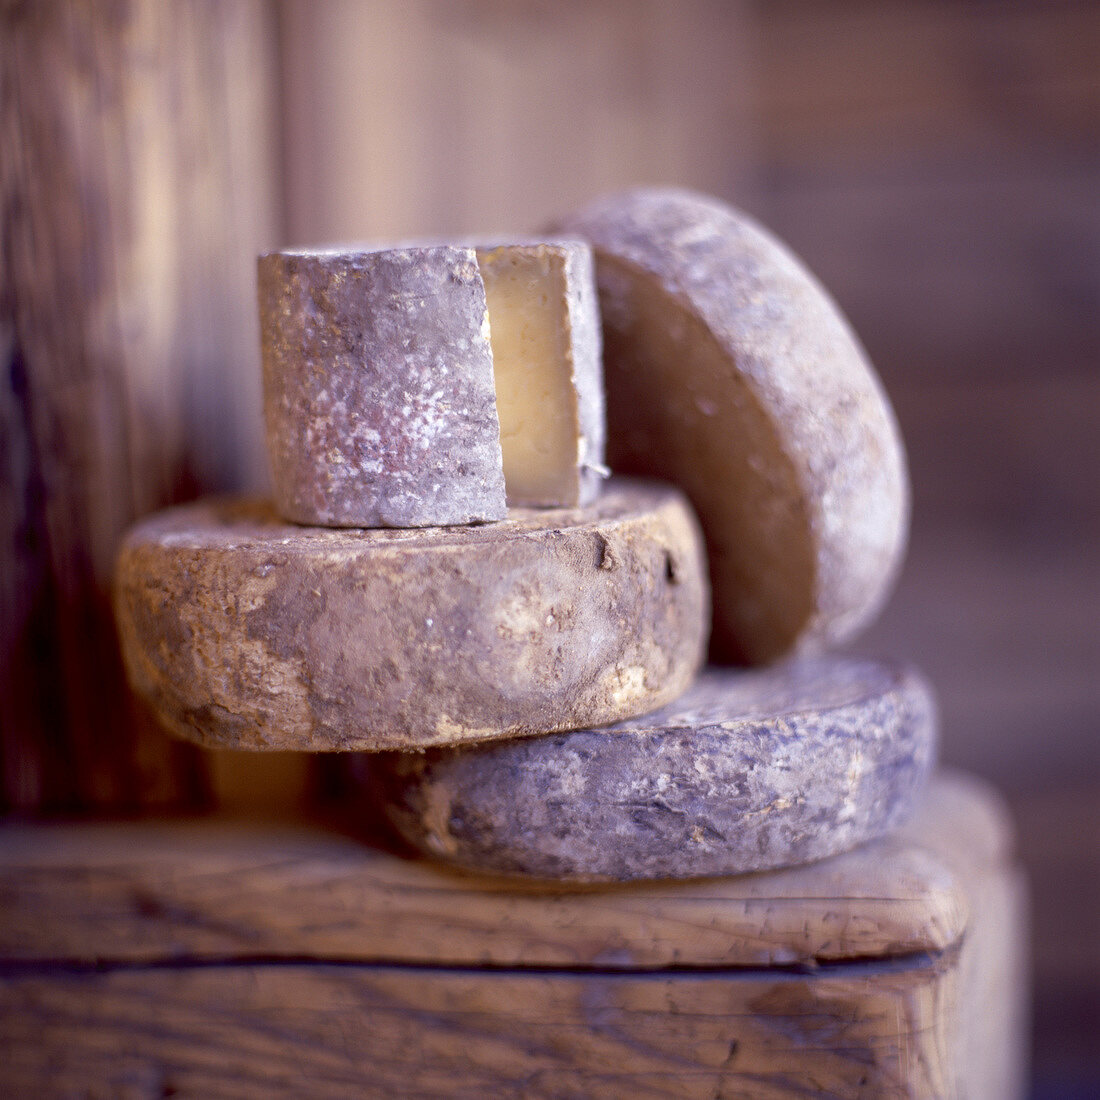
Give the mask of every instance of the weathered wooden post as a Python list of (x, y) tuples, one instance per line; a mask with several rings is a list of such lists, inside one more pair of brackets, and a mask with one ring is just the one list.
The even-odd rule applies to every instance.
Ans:
[(263, 482), (259, 433), (254, 255), (277, 235), (271, 8), (258, 2), (124, 0), (8, 3), (0, 5), (0, 600), (0, 805), (9, 809), (117, 809), (192, 803), (203, 795), (203, 769), (195, 753), (172, 742), (132, 709), (118, 663), (108, 599), (111, 569), (119, 535), (137, 515), (200, 492)]

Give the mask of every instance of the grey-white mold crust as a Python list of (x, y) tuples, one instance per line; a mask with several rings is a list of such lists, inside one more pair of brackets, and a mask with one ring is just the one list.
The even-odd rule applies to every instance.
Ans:
[(476, 871), (578, 881), (627, 880), (725, 875), (800, 864), (839, 853), (893, 829), (908, 816), (934, 762), (937, 738), (936, 707), (928, 683), (910, 667), (830, 655), (804, 659), (762, 670), (707, 670), (682, 698), (655, 713), (611, 726), (460, 749), (430, 750), (423, 754), (383, 754), (370, 760), (373, 789), (389, 819), (405, 839), (430, 856)]
[(376, 251), (275, 252), (259, 257), (259, 287), (266, 431), (276, 502), (281, 515), (296, 522), (329, 526), (412, 527), (461, 524), (504, 519), (506, 506), (485, 292), (474, 249), (440, 246)]

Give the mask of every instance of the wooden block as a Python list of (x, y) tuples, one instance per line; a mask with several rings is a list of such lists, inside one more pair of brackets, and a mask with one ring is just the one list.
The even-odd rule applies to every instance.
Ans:
[(861, 346), (834, 302), (790, 250), (755, 222), (716, 200), (677, 189), (637, 189), (603, 197), (562, 221), (554, 230), (580, 236), (593, 244), (604, 331), (609, 461), (618, 470), (662, 478), (682, 486), (699, 512), (711, 557), (715, 643), (720, 656), (763, 663), (789, 653), (817, 651), (850, 639), (876, 615), (893, 583), (907, 539), (909, 492), (904, 453), (892, 409)]
[(957, 995), (954, 978), (926, 962), (895, 970), (881, 963), (850, 967), (813, 979), (783, 975), (559, 975), (400, 971), (367, 965), (350, 967), (226, 965), (215, 969), (120, 970), (97, 975), (23, 976), (8, 978), (0, 989), (7, 1085), (41, 1096), (77, 1095), (92, 1082), (113, 1094), (244, 1097), (280, 1095), (398, 1097), (789, 1097), (792, 1087), (811, 1095), (941, 1097), (950, 1093), (936, 1001)]
[(387, 753), (370, 760), (368, 793), (405, 839), (425, 854), (474, 870), (580, 881), (681, 878), (752, 871), (799, 864), (841, 852), (889, 831), (909, 815), (930, 771), (936, 751), (936, 718), (932, 690), (914, 670), (853, 658), (829, 657), (795, 661), (763, 670), (710, 669), (680, 698), (655, 713), (604, 728), (422, 753)]
[(556, 887), (462, 874), (383, 853), (331, 832), (206, 823), (5, 827), (0, 835), (0, 1085), (12, 1095), (123, 1094), (254, 1096), (584, 1096), (785, 1097), (793, 1094), (1010, 1099), (1021, 1094), (1021, 1008), (1027, 1001), (1018, 956), (1022, 901), (1003, 812), (987, 788), (959, 776), (937, 780), (909, 827), (856, 851), (796, 870), (675, 884)]
[(281, 521), (267, 502), (222, 499), (170, 510), (145, 520), (129, 533), (117, 562), (115, 604), (124, 659), (132, 683), (172, 732), (210, 747), (313, 751), (420, 747), (603, 724), (655, 709), (685, 691), (698, 669), (705, 645), (708, 597), (701, 537), (686, 500), (672, 488), (620, 480), (586, 510), (514, 510), (499, 524), (453, 528), (350, 530), (299, 527)]

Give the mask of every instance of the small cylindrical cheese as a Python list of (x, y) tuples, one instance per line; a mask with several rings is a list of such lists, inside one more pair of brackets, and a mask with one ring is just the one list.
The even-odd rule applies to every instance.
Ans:
[(297, 522), (334, 526), (407, 527), (460, 524), (502, 519), (508, 506), (577, 506), (593, 501), (603, 474), (604, 418), (599, 324), (591, 250), (583, 241), (551, 241), (494, 245), (437, 245), (274, 252), (259, 258), (259, 276), (265, 416), (276, 501), (282, 515)]
[(259, 258), (259, 285), (266, 431), (276, 502), (282, 515), (297, 522), (337, 526), (406, 527), (457, 524), (502, 519), (506, 509), (485, 292), (473, 249), (441, 246), (371, 251), (276, 252)]
[(612, 482), (592, 507), (568, 510), (513, 509), (506, 521), (488, 525), (402, 530), (342, 530), (288, 525), (267, 502), (226, 499), (196, 503), (149, 517), (127, 535), (116, 567), (115, 606), (123, 656), (132, 685), (173, 733), (211, 747), (271, 750), (366, 750), (475, 742), (611, 722), (657, 708), (688, 688), (705, 650), (709, 600), (701, 536), (685, 499), (674, 489), (644, 483)]

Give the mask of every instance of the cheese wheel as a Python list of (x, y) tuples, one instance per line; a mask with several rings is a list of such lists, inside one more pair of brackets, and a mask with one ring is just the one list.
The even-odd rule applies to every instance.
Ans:
[(133, 686), (172, 732), (210, 747), (269, 750), (370, 750), (472, 742), (611, 722), (659, 707), (686, 689), (698, 669), (705, 646), (709, 600), (701, 538), (691, 510), (677, 490), (618, 480), (587, 510), (514, 510), (499, 524), (450, 528), (349, 530), (301, 527), (282, 522), (267, 501), (218, 499), (168, 510), (139, 523), (126, 537), (116, 566), (115, 605), (124, 662)]
[(477, 871), (585, 881), (689, 877), (747, 872), (797, 864), (838, 853), (890, 830), (908, 815), (931, 769), (936, 745), (935, 707), (927, 683), (911, 669), (849, 658), (823, 656), (755, 670), (709, 669), (683, 697), (656, 713), (599, 730), (584, 730), (461, 750), (439, 749), (423, 754), (383, 754), (368, 761), (372, 797), (401, 835), (423, 853)]
[(696, 507), (707, 539), (714, 596), (714, 654), (722, 658), (761, 663), (792, 653), (817, 651), (852, 639), (878, 612), (894, 582), (907, 537), (909, 494), (903, 447), (890, 405), (862, 348), (834, 302), (786, 247), (747, 217), (715, 200), (676, 189), (638, 189), (600, 199), (554, 228), (589, 240), (594, 247), (604, 330), (610, 464), (618, 471), (658, 476), (682, 486)]
[(405, 527), (462, 524), (503, 519), (508, 505), (578, 506), (594, 500), (603, 473), (604, 419), (599, 327), (591, 252), (586, 244), (575, 242), (516, 242), (495, 246), (418, 244), (391, 248), (361, 247), (273, 252), (260, 257), (258, 270), (266, 431), (277, 505), (285, 517), (308, 525)]

